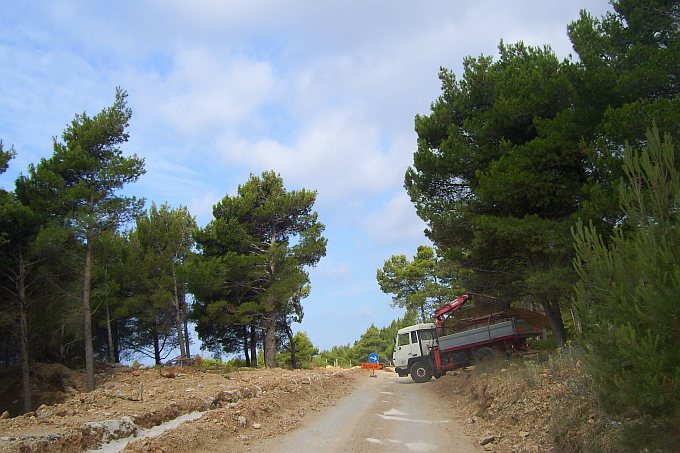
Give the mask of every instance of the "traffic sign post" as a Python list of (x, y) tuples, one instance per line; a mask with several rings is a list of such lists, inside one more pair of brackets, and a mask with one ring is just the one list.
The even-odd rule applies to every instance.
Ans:
[(371, 373), (370, 377), (376, 377), (377, 379), (377, 375), (375, 375), (375, 370), (378, 369), (382, 369), (382, 367), (379, 363), (379, 357), (377, 353), (371, 353), (368, 357), (369, 362), (367, 363), (362, 363), (361, 367), (363, 368), (361, 369), (368, 369), (372, 370), (372, 375)]

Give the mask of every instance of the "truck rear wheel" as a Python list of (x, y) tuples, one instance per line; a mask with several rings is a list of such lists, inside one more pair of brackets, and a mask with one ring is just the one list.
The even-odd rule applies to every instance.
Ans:
[(430, 381), (432, 377), (430, 370), (425, 363), (421, 361), (417, 361), (411, 366), (410, 371), (411, 376), (413, 380), (418, 383), (422, 383)]
[(496, 352), (494, 349), (487, 347), (482, 347), (474, 351), (473, 356), (475, 363), (485, 362), (490, 360), (496, 357)]

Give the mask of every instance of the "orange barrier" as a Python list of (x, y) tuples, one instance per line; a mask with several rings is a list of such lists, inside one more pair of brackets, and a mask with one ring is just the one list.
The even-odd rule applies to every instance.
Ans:
[(379, 370), (383, 368), (383, 367), (381, 364), (377, 363), (366, 363), (366, 362), (361, 364), (361, 368), (364, 369), (375, 370)]

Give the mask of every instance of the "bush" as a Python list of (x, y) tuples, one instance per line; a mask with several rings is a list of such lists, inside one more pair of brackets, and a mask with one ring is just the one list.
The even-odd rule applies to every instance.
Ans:
[(529, 338), (527, 341), (529, 346), (531, 350), (547, 351), (551, 351), (557, 349), (558, 343), (554, 335), (550, 335), (547, 339), (537, 338)]
[(203, 369), (225, 371), (223, 372), (228, 372), (238, 368), (245, 367), (245, 360), (237, 358), (224, 362), (220, 358), (214, 359), (205, 358), (201, 357), (199, 361), (194, 358), (194, 363), (196, 367)]
[(234, 358), (226, 362), (225, 366), (231, 368), (246, 368), (247, 366), (246, 360), (242, 358)]

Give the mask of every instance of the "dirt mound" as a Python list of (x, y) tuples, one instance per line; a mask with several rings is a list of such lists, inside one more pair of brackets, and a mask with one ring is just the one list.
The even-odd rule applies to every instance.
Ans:
[(296, 426), (305, 415), (327, 405), (351, 390), (356, 372), (338, 370), (292, 371), (277, 369), (236, 371), (229, 373), (186, 368), (164, 369), (162, 376), (157, 370), (120, 368), (105, 370), (97, 376), (98, 388), (92, 392), (83, 392), (78, 376), (58, 367), (45, 367), (37, 380), (51, 381), (52, 387), (65, 389), (63, 401), (51, 405), (43, 404), (35, 411), (10, 419), (0, 420), (0, 452), (77, 452), (90, 448), (97, 448), (105, 442), (141, 433), (147, 429), (188, 414), (198, 413), (199, 418), (152, 439), (138, 440), (127, 445), (126, 451), (187, 451), (187, 444), (199, 451), (210, 449), (211, 445), (224, 444), (226, 439), (240, 451), (253, 439), (286, 431)]
[[(84, 389), (84, 377), (82, 372), (72, 370), (61, 364), (55, 364), (35, 363), (33, 367), (31, 385), (33, 405), (33, 410), (43, 405), (50, 405), (62, 402), (72, 394)], [(13, 416), (22, 413), (21, 389), (21, 369), (17, 366), (0, 369), (0, 413), (7, 411)]]
[(61, 364), (49, 364), (35, 363), (33, 370), (33, 377), (37, 383), (54, 391), (65, 391), (67, 387), (78, 388), (84, 386), (84, 378), (81, 372), (75, 371)]

